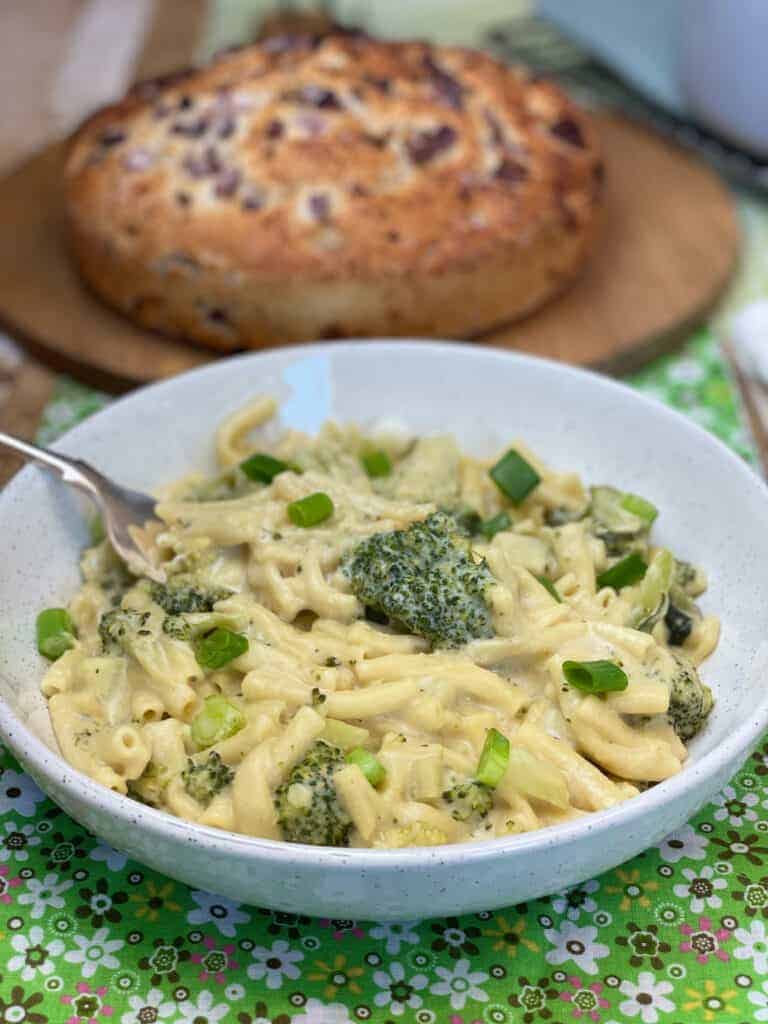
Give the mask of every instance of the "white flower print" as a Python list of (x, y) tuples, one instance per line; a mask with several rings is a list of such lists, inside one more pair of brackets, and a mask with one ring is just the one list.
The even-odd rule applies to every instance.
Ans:
[(7, 768), (0, 770), (0, 814), (11, 811), (25, 817), (32, 817), (36, 812), (36, 805), (44, 801), (46, 797), (28, 775)]
[(399, 953), (402, 945), (406, 944), (418, 944), (419, 936), (415, 930), (419, 925), (420, 921), (404, 921), (401, 922), (377, 923), (369, 932), (370, 937), (379, 940), (386, 940), (385, 949), (388, 955), (394, 956)]
[(733, 826), (737, 828), (748, 822), (757, 820), (758, 815), (752, 808), (759, 803), (758, 795), (753, 792), (748, 792), (738, 795), (732, 786), (726, 786), (722, 791), (712, 798), (711, 803), (719, 808), (714, 812), (713, 818), (718, 821), (727, 820)]
[(417, 974), (406, 980), (405, 970), (400, 962), (394, 961), (389, 964), (388, 971), (376, 971), (373, 975), (374, 984), (382, 991), (376, 993), (374, 997), (375, 1006), (382, 1007), (388, 1006), (392, 1016), (400, 1016), (404, 1013), (406, 1008), (419, 1009), (423, 1003), (423, 998), (417, 993), (426, 987), (429, 979), (423, 974)]
[(608, 955), (609, 949), (607, 945), (595, 941), (598, 929), (594, 926), (579, 927), (571, 921), (564, 920), (558, 929), (546, 929), (544, 933), (546, 938), (556, 948), (548, 952), (545, 957), (548, 963), (559, 965), (571, 960), (576, 964), (578, 968), (588, 974), (597, 974), (598, 968), (596, 961)]
[(757, 973), (763, 975), (768, 973), (768, 935), (764, 921), (758, 919), (751, 921), (749, 929), (742, 927), (734, 930), (734, 936), (739, 944), (733, 951), (734, 958), (738, 960), (751, 960)]
[(91, 935), (76, 935), (72, 937), (76, 948), (66, 952), (64, 958), (67, 962), (80, 964), (83, 977), (91, 978), (99, 967), (103, 967), (109, 970), (117, 970), (120, 966), (120, 962), (114, 954), (124, 946), (125, 942), (120, 939), (109, 939), (109, 929), (103, 926)]
[(435, 995), (450, 996), (451, 1007), (455, 1010), (462, 1010), (468, 998), (480, 1002), (485, 1002), (489, 999), (487, 993), (479, 986), (488, 980), (489, 975), (482, 971), (471, 971), (469, 959), (460, 959), (452, 970), (441, 966), (435, 967), (435, 973), (441, 980), (430, 987), (430, 992)]
[(351, 1024), (348, 1009), (343, 1005), (338, 1003), (326, 1004), (315, 998), (310, 998), (303, 1008), (303, 1013), (297, 1016), (292, 1017), (292, 1024)]
[(23, 981), (31, 981), (36, 974), (46, 976), (52, 973), (54, 969), (54, 959), (64, 951), (64, 943), (61, 939), (55, 938), (46, 943), (43, 928), (35, 925), (30, 928), (28, 934), (17, 933), (12, 936), (10, 944), (15, 953), (7, 962), (8, 971), (19, 972)]
[(725, 879), (716, 875), (713, 868), (709, 865), (704, 865), (698, 869), (684, 868), (681, 873), (686, 880), (686, 884), (676, 884), (673, 889), (674, 895), (680, 899), (690, 898), (690, 909), (695, 914), (700, 914), (707, 909), (719, 909), (722, 905), (722, 901), (715, 891), (727, 888), (727, 883)]
[(119, 871), (125, 866), (128, 860), (127, 856), (121, 852), (114, 849), (107, 843), (100, 841), (89, 854), (90, 859), (99, 862), (104, 862), (110, 871)]
[(276, 940), (270, 948), (258, 946), (251, 951), (255, 962), (247, 966), (247, 975), (254, 980), (266, 979), (266, 986), (270, 989), (277, 989), (282, 987), (284, 979), (296, 980), (301, 976), (301, 969), (295, 965), (304, 959), (304, 954), (297, 950), (292, 950), (288, 942), (284, 940)]
[(19, 862), (26, 862), (29, 858), (29, 848), (40, 845), (41, 839), (36, 833), (34, 826), (30, 824), (21, 824), (10, 820), (3, 823), (5, 834), (0, 841), (0, 862), (4, 862), (12, 858)]
[(702, 860), (706, 855), (705, 851), (710, 842), (707, 838), (694, 830), (692, 826), (687, 824), (665, 837), (659, 845), (658, 849), (662, 859), (670, 863), (677, 863), (680, 859)]
[(236, 925), (248, 923), (251, 919), (251, 915), (241, 909), (241, 904), (217, 895), (202, 891), (192, 891), (190, 895), (198, 907), (187, 914), (187, 921), (192, 924), (214, 924), (221, 934), (228, 937), (234, 937)]
[(30, 918), (35, 919), (42, 917), (48, 907), (55, 909), (62, 909), (66, 903), (62, 894), (74, 885), (73, 880), (58, 881), (58, 875), (54, 873), (49, 873), (41, 880), (37, 878), (31, 878), (27, 880), (26, 885), (28, 891), (18, 896), (17, 900), (20, 905), (31, 905)]
[(131, 1010), (121, 1016), (121, 1024), (145, 1024), (150, 1021), (160, 1021), (172, 1015), (176, 1009), (176, 1003), (165, 998), (164, 994), (160, 989), (152, 988), (145, 996), (131, 995), (127, 998)]
[(748, 993), (748, 997), (749, 1001), (759, 1008), (754, 1015), (755, 1021), (768, 1021), (768, 980), (762, 983), (763, 992), (752, 990)]
[(619, 989), (622, 994), (628, 997), (619, 1006), (620, 1011), (628, 1017), (635, 1017), (639, 1015), (643, 1024), (655, 1024), (659, 1019), (659, 1013), (671, 1013), (675, 1008), (675, 1003), (666, 997), (673, 990), (673, 986), (670, 982), (663, 980), (657, 981), (655, 975), (650, 972), (640, 972), (636, 984), (626, 980), (622, 981)]
[(682, 384), (693, 384), (702, 380), (705, 375), (705, 369), (694, 360), (689, 358), (681, 358), (668, 368), (668, 376), (670, 380)]
[(182, 1016), (176, 1018), (173, 1024), (217, 1024), (229, 1011), (229, 1004), (223, 1003), (215, 1004), (214, 994), (206, 990), (199, 992), (196, 1002), (186, 1000), (178, 1005), (178, 1011)]
[(552, 906), (555, 913), (566, 916), (570, 921), (577, 921), (582, 913), (590, 914), (597, 910), (597, 902), (591, 897), (600, 887), (599, 882), (593, 879), (587, 881), (582, 884), (555, 894), (551, 898)]

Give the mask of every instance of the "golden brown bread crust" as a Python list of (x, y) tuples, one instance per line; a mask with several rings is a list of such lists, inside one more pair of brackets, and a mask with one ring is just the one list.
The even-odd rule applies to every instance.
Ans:
[(587, 117), (554, 86), (467, 49), (335, 35), (322, 39), (279, 37), (223, 55), (205, 68), (138, 86), (121, 101), (94, 114), (73, 138), (66, 166), (67, 213), (72, 247), (84, 278), (99, 295), (143, 325), (226, 350), (326, 336), (435, 334), (470, 335), (525, 313), (565, 285), (579, 269), (593, 237), (599, 201), (601, 170), (594, 130)]

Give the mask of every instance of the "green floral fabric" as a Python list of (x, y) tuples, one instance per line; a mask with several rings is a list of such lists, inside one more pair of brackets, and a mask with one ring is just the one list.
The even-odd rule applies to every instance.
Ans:
[[(337, 1024), (364, 1021), (388, 1024), (566, 1024), (672, 1024), (768, 1021), (768, 734), (746, 765), (695, 819), (632, 861), (567, 891), (495, 912), (401, 923), (318, 919), (243, 905), (159, 876), (96, 839), (53, 805), (6, 752), (0, 761), (0, 1017), (2, 1024)], [(657, 362), (632, 378), (634, 386), (683, 410), (746, 457), (751, 457), (750, 443), (731, 384), (713, 335), (705, 329), (680, 353)], [(62, 380), (41, 426), (41, 439), (46, 441), (103, 405), (107, 398)]]

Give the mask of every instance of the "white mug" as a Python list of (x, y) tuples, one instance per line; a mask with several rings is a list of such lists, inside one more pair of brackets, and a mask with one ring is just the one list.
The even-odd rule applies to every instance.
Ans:
[(759, 156), (768, 158), (768, 0), (683, 0), (680, 27), (680, 83), (689, 111), (724, 137)]

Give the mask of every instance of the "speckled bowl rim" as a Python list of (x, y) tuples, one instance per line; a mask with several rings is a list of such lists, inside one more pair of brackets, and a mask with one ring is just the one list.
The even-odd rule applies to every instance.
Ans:
[[(603, 834), (647, 816), (666, 803), (682, 796), (697, 783), (717, 775), (728, 762), (744, 759), (768, 724), (768, 687), (762, 700), (752, 710), (748, 718), (713, 750), (679, 774), (614, 807), (539, 830), (508, 837), (436, 847), (414, 847), (402, 849), (328, 848), (252, 837), (189, 822), (110, 791), (71, 766), (17, 719), (6, 702), (0, 698), (0, 737), (38, 777), (57, 776), (65, 787), (74, 788), (76, 799), (146, 831), (146, 836), (173, 836), (215, 851), (252, 854), (255, 862), (277, 859), (296, 868), (327, 863), (351, 872), (384, 867), (398, 872), (428, 868), (431, 864), (473, 866), (513, 853), (529, 853)], [(221, 371), (222, 366), (233, 367), (277, 355), (358, 353), (375, 348), (379, 355), (388, 349), (394, 358), (408, 348), (468, 359), (547, 367), (561, 374), (564, 380), (588, 377), (606, 393), (642, 407), (730, 465), (746, 489), (755, 490), (768, 507), (768, 486), (731, 449), (685, 416), (615, 380), (584, 369), (521, 353), (496, 351), (464, 343), (427, 340), (363, 339), (332, 343), (311, 343), (234, 356), (153, 384), (119, 398), (65, 435), (54, 446), (71, 451), (82, 432), (96, 425), (107, 427), (111, 411), (150, 393), (162, 398), (190, 379)], [(0, 492), (0, 504), (25, 487), (32, 470), (24, 469)]]

